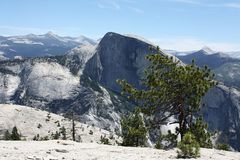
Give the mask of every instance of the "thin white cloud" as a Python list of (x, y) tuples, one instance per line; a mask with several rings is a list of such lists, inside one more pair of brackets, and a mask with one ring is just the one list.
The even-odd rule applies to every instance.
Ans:
[(128, 7), (130, 10), (134, 12), (139, 14), (143, 14), (144, 12), (144, 11), (138, 8), (132, 7)]
[(97, 4), (98, 7), (102, 9), (109, 9), (120, 10), (121, 6), (120, 8), (119, 2), (118, 4), (117, 1), (113, 0), (103, 0), (98, 3)]
[(119, 0), (126, 3), (134, 4), (132, 3), (137, 3), (137, 1), (135, 0)]
[(166, 38), (160, 39), (154, 38), (150, 39), (150, 40), (158, 45), (159, 45), (160, 48), (164, 49), (168, 49), (180, 51), (189, 51), (198, 50), (205, 46), (207, 46), (216, 51), (228, 52), (233, 51), (240, 51), (240, 44), (224, 42), (210, 42), (201, 40), (194, 38), (188, 38), (182, 37), (184, 38), (179, 37), (181, 38)]
[(117, 2), (113, 1), (111, 3), (113, 7), (117, 10), (121, 9), (120, 8), (120, 6)]
[(169, 1), (182, 3), (191, 4), (202, 4), (197, 0), (171, 0)]
[(97, 6), (102, 9), (106, 8), (106, 6), (104, 4), (98, 3)]
[(143, 10), (140, 9), (135, 7), (127, 7), (130, 5), (134, 5), (138, 2), (135, 0), (100, 0), (99, 2), (98, 0), (97, 6), (102, 9), (109, 9), (120, 10), (122, 8), (126, 8), (130, 9), (135, 12), (138, 13), (143, 13)]
[(211, 3), (206, 1), (194, 0), (167, 0), (173, 2), (182, 3), (196, 5), (204, 7), (209, 7), (218, 8), (222, 7), (220, 8), (233, 8), (240, 9), (240, 3), (233, 2), (223, 3)]
[(240, 9), (240, 3), (227, 3), (223, 6), (231, 8), (235, 8)]

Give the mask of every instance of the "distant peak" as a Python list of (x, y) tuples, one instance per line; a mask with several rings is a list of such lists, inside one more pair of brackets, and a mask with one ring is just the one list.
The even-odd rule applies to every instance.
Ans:
[(219, 52), (215, 54), (220, 57), (230, 58), (230, 55), (226, 54), (222, 52)]
[(121, 36), (123, 35), (113, 32), (108, 32), (103, 36), (106, 37), (117, 36)]
[(210, 54), (215, 53), (210, 47), (206, 46), (205, 46), (199, 51), (204, 51), (205, 53)]
[(125, 36), (132, 38), (134, 38), (147, 43), (152, 45), (154, 46), (156, 45), (147, 39), (138, 35), (132, 34), (125, 34)]
[(154, 44), (148, 40), (140, 36), (132, 34), (121, 34), (113, 32), (107, 32), (102, 39), (108, 38), (110, 37), (121, 38), (125, 38), (130, 39), (128, 38), (139, 40), (137, 41), (141, 41), (149, 44), (150, 45), (155, 46), (155, 44)]
[(49, 36), (56, 37), (58, 35), (55, 34), (51, 31), (48, 32), (44, 35)]
[(30, 33), (30, 34), (25, 35), (29, 37), (37, 36), (35, 34)]

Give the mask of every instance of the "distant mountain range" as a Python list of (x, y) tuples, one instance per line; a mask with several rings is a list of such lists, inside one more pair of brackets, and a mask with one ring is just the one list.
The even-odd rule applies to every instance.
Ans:
[[(240, 59), (240, 51), (226, 52), (221, 52), (215, 51), (210, 48), (206, 46), (199, 50), (200, 51), (201, 51), (208, 55), (215, 54), (219, 54), (223, 57), (230, 57), (236, 59)], [(166, 49), (164, 50), (165, 52), (178, 57), (179, 56), (187, 56), (193, 54), (191, 53), (199, 52), (197, 51), (184, 51), (168, 50)]]
[[(210, 49), (211, 48), (204, 48), (198, 51), (185, 53), (171, 53), (176, 56), (182, 61), (187, 64), (191, 64), (192, 60), (194, 59), (196, 64), (202, 68), (205, 64), (206, 65), (212, 69), (216, 76), (216, 79), (222, 82), (226, 85), (230, 87), (230, 86), (234, 86), (240, 88), (240, 59), (236, 58), (228, 54), (220, 52), (215, 52)], [(234, 55), (237, 56), (237, 55), (238, 54)], [(240, 57), (240, 52), (239, 55)]]
[(55, 34), (51, 32), (49, 32), (43, 35), (37, 35), (31, 34), (23, 36), (15, 36), (5, 37), (1, 36), (0, 39), (0, 60), (15, 59), (19, 59), (29, 57), (37, 57), (48, 56), (61, 55), (74, 48), (80, 45), (86, 45), (90, 44), (93, 45), (97, 42), (89, 38), (83, 36), (77, 37), (62, 37)]
[[(144, 69), (148, 64), (145, 56), (150, 53), (155, 53), (154, 46), (148, 42), (135, 36), (125, 35), (109, 32), (97, 44), (93, 41), (81, 41), (81, 44), (71, 45), (73, 48), (61, 54), (55, 53), (50, 54), (56, 56), (46, 57), (40, 53), (37, 57), (21, 59), (14, 59), (10, 56), (11, 60), (0, 61), (0, 103), (10, 103), (28, 106), (42, 109), (59, 114), (68, 112), (73, 109), (78, 116), (80, 121), (117, 133), (121, 131), (120, 124), (120, 118), (134, 109), (135, 105), (120, 94), (120, 88), (115, 79), (125, 79), (136, 87), (141, 88), (141, 81)], [(225, 86), (225, 81), (209, 91), (204, 98), (205, 106), (202, 111), (204, 118), (212, 131), (216, 130), (220, 132), (220, 136), (221, 140), (230, 144), (233, 149), (240, 150), (240, 92), (237, 88), (230, 86)], [(238, 60), (217, 54), (218, 55), (210, 54), (206, 56), (206, 49), (186, 55), (177, 57), (188, 63), (194, 57), (200, 57), (196, 62), (200, 67), (205, 63), (213, 68), (216, 73), (219, 68), (230, 63), (234, 67)], [(51, 33), (43, 37), (54, 37), (61, 44), (71, 43), (55, 37)], [(25, 57), (26, 56), (18, 54), (16, 55)], [(213, 60), (203, 60), (208, 58)], [(153, 50), (149, 51), (150, 46)], [(31, 45), (26, 48), (31, 48)], [(5, 56), (10, 54), (5, 53)]]

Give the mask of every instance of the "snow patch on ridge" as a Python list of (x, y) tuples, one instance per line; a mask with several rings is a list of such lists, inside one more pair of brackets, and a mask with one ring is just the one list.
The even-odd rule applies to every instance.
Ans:
[(14, 43), (19, 44), (30, 44), (41, 45), (45, 45), (41, 42), (33, 41), (25, 38), (13, 37), (7, 39), (10, 40)]

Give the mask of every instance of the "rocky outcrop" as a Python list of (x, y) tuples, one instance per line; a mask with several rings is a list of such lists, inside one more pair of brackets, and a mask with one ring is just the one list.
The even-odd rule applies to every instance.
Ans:
[(147, 66), (147, 62), (145, 56), (150, 53), (156, 53), (156, 50), (150, 51), (150, 48), (155, 48), (150, 44), (135, 38), (121, 35), (116, 33), (109, 32), (104, 36), (99, 44), (95, 54), (87, 63), (84, 72), (87, 75), (92, 79), (111, 89), (116, 91), (120, 91), (119, 85), (116, 82), (117, 79), (124, 79), (138, 88), (141, 86), (140, 81), (142, 77), (144, 68)]
[(218, 86), (210, 90), (206, 95), (204, 99), (205, 106), (202, 111), (203, 112), (204, 120), (208, 123), (210, 131), (211, 130), (220, 132), (220, 134), (219, 141), (223, 143), (228, 143), (235, 149), (240, 150), (240, 92), (236, 89), (227, 87), (223, 85), (218, 85)]
[(120, 120), (122, 115), (126, 114), (127, 111), (131, 110), (132, 105), (115, 92), (106, 89), (95, 81), (93, 81), (86, 76), (81, 74), (87, 60), (95, 53), (95, 46), (85, 46), (80, 46), (68, 52), (68, 54), (63, 56), (35, 58), (30, 59), (5, 61), (0, 62), (0, 103), (11, 103), (25, 105), (50, 111), (55, 113), (64, 114), (74, 109), (75, 112), (80, 121), (86, 123), (110, 130), (119, 133), (120, 129)]

